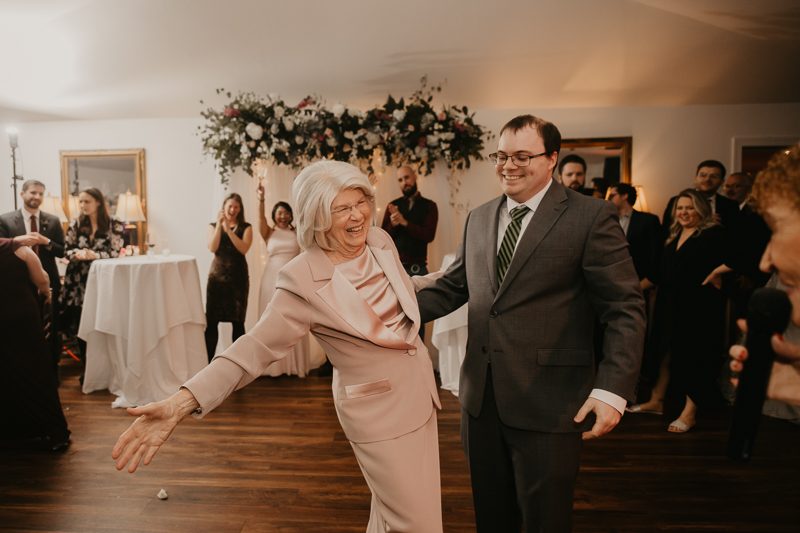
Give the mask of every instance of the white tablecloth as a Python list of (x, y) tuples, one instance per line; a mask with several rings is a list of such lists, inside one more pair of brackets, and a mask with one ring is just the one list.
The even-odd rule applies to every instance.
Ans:
[(112, 407), (130, 407), (165, 399), (177, 391), (181, 385), (208, 364), (204, 340), (205, 318), (198, 271), (195, 259), (187, 255), (147, 257), (141, 256), (94, 261), (89, 274), (78, 336), (87, 342), (86, 371), (83, 387), (83, 393), (106, 389), (118, 396)]
[[(468, 305), (467, 303), (452, 313), (434, 321), (431, 343), (439, 350), (439, 370), (443, 389), (450, 390), (456, 397), (458, 394), (460, 369), (466, 353), (468, 317)], [(447, 269), (455, 258), (455, 254), (447, 254), (443, 260), (441, 270)]]

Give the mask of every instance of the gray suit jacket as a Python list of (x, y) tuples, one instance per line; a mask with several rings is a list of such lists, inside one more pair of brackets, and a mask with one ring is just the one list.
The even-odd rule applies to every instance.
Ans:
[[(460, 378), (460, 403), (472, 416), (480, 415), (489, 360), (491, 365), (498, 412), (503, 423), (521, 429), (545, 432), (585, 431), (593, 420), (577, 425), (572, 421), (594, 386), (632, 401), (641, 361), (646, 323), (644, 300), (614, 204), (581, 195), (553, 181), (521, 238), (501, 287), (497, 286), (496, 258), (499, 210), (505, 206), (506, 196), (501, 196), (471, 211), (456, 258), (444, 276), (416, 294), (423, 322), (445, 315), (469, 301), (468, 344)], [(604, 355), (595, 379), (593, 359), (593, 324), (595, 314), (605, 326)]]
[[(56, 263), (56, 259), (64, 256), (65, 251), (64, 246), (65, 238), (62, 226), (57, 216), (40, 211), (41, 228), (39, 228), (39, 233), (51, 239), (51, 245), (49, 250), (44, 246), (39, 247), (39, 257), (43, 267), (50, 279), (50, 287), (60, 287), (60, 280)], [(26, 234), (24, 221), (20, 209), (0, 216), (0, 237), (11, 238)]]

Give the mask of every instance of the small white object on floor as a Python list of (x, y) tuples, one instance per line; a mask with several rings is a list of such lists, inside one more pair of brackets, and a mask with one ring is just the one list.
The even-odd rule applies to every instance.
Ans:
[(165, 500), (168, 498), (168, 494), (163, 488), (158, 492), (157, 497), (161, 500)]

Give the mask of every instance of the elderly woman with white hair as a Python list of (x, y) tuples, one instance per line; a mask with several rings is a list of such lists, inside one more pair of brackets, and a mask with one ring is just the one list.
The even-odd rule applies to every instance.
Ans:
[(372, 226), (375, 216), (373, 190), (368, 180), (357, 168), (342, 162), (324, 161), (307, 166), (294, 181), (293, 192), (297, 208), (297, 238), (304, 251), (279, 272), (276, 293), (257, 325), (167, 400), (127, 410), (138, 418), (119, 439), (112, 453), (117, 468), (134, 472), (141, 458), (146, 466), (180, 421), (191, 415), (200, 419), (220, 404), (225, 398), (263, 374), (265, 368), (286, 356), (297, 341), (310, 331), (322, 345), (334, 368), (332, 387), (337, 414), (372, 493), (371, 512), (367, 532), (442, 532), (438, 438), (435, 408), (440, 406), (430, 358), (418, 334), (420, 323), (414, 285), (405, 272), (391, 238), (380, 229)]

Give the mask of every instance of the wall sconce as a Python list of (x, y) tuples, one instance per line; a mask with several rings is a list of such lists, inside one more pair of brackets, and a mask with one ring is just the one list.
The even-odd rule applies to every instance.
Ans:
[(650, 213), (649, 208), (646, 198), (643, 186), (634, 186), (637, 194), (637, 199), (633, 207), (635, 210), (646, 213)]

